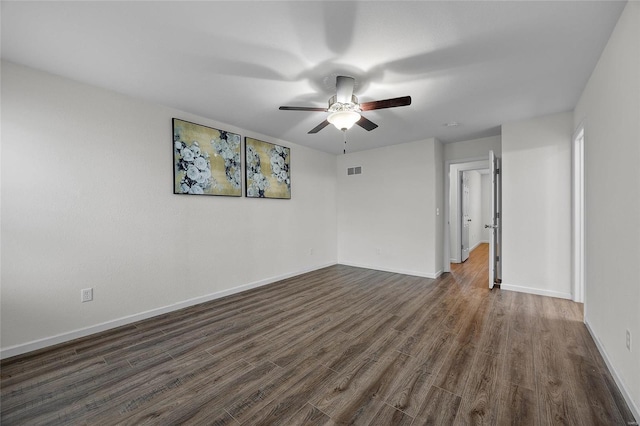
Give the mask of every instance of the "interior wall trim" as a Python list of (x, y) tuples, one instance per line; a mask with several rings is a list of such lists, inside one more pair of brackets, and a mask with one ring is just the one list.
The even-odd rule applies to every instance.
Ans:
[(640, 408), (636, 405), (623, 381), (621, 379), (610, 360), (604, 347), (599, 339), (591, 327), (586, 317), (584, 321), (586, 327), (594, 341), (598, 350), (603, 358), (609, 371), (611, 374), (632, 413), (638, 422), (640, 419)]
[(502, 290), (506, 290), (539, 295), (572, 300), (572, 296), (571, 293), (558, 292), (556, 291), (515, 285), (507, 284), (503, 282), (499, 285)]
[(470, 252), (477, 248), (477, 247), (481, 245), (480, 244), (484, 243), (484, 241), (478, 241), (476, 244), (469, 249)]
[(407, 270), (394, 268), (390, 268), (382, 267), (374, 265), (363, 264), (355, 262), (342, 262), (342, 261), (338, 264), (349, 266), (361, 268), (381, 271), (401, 274), (405, 275), (416, 276), (426, 278), (435, 279), (443, 274), (443, 270), (433, 273), (429, 273), (417, 271)]
[(189, 299), (162, 307), (108, 321), (91, 326), (67, 332), (25, 343), (0, 349), (0, 359), (4, 359), (63, 343), (115, 328), (188, 307), (245, 291), (316, 270), (335, 265), (337, 262), (333, 262), (260, 280), (221, 291)]

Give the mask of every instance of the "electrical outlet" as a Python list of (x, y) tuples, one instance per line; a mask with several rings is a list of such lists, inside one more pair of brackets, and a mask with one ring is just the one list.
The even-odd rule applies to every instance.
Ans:
[(626, 333), (626, 347), (630, 352), (631, 350), (631, 334), (629, 330), (627, 328)]
[(93, 300), (93, 289), (91, 288), (81, 289), (81, 302), (88, 302)]

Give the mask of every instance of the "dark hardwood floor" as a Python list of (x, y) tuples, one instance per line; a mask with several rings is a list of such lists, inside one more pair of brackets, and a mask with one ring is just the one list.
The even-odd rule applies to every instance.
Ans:
[(79, 424), (100, 425), (122, 424), (293, 425), (348, 424), (379, 425), (463, 425), (467, 424), (512, 425), (627, 425), (634, 420), (582, 321), (581, 305), (568, 301), (487, 288), (487, 249), (486, 244), (473, 251), (468, 261), (436, 280), (342, 266), (330, 267), (263, 287), (1, 362), (1, 425)]

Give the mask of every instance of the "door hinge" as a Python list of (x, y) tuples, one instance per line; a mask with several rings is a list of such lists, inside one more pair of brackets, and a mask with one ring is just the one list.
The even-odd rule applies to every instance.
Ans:
[(496, 218), (500, 218), (500, 212), (497, 212), (496, 214)]
[(496, 261), (499, 262), (500, 260), (500, 256), (498, 256), (500, 255), (496, 256)]
[(500, 168), (496, 169), (496, 174), (500, 174), (500, 169), (498, 169)]

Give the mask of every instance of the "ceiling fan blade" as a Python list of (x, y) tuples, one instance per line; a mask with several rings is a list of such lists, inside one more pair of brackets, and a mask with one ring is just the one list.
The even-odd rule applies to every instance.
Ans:
[(318, 132), (330, 124), (327, 120), (324, 120), (324, 121), (308, 132), (308, 134), (314, 134)]
[(336, 101), (342, 103), (351, 103), (355, 82), (354, 77), (340, 76), (336, 76)]
[(355, 123), (358, 125), (368, 131), (374, 130), (374, 129), (378, 127), (378, 125), (369, 120), (363, 116), (361, 116), (361, 118)]
[(401, 97), (383, 100), (361, 103), (360, 106), (361, 110), (364, 111), (382, 109), (395, 107), (406, 106), (411, 104), (411, 96), (405, 96)]
[(313, 111), (326, 112), (328, 108), (312, 107), (305, 107), (285, 106), (281, 106), (280, 105), (279, 110), (301, 111)]

